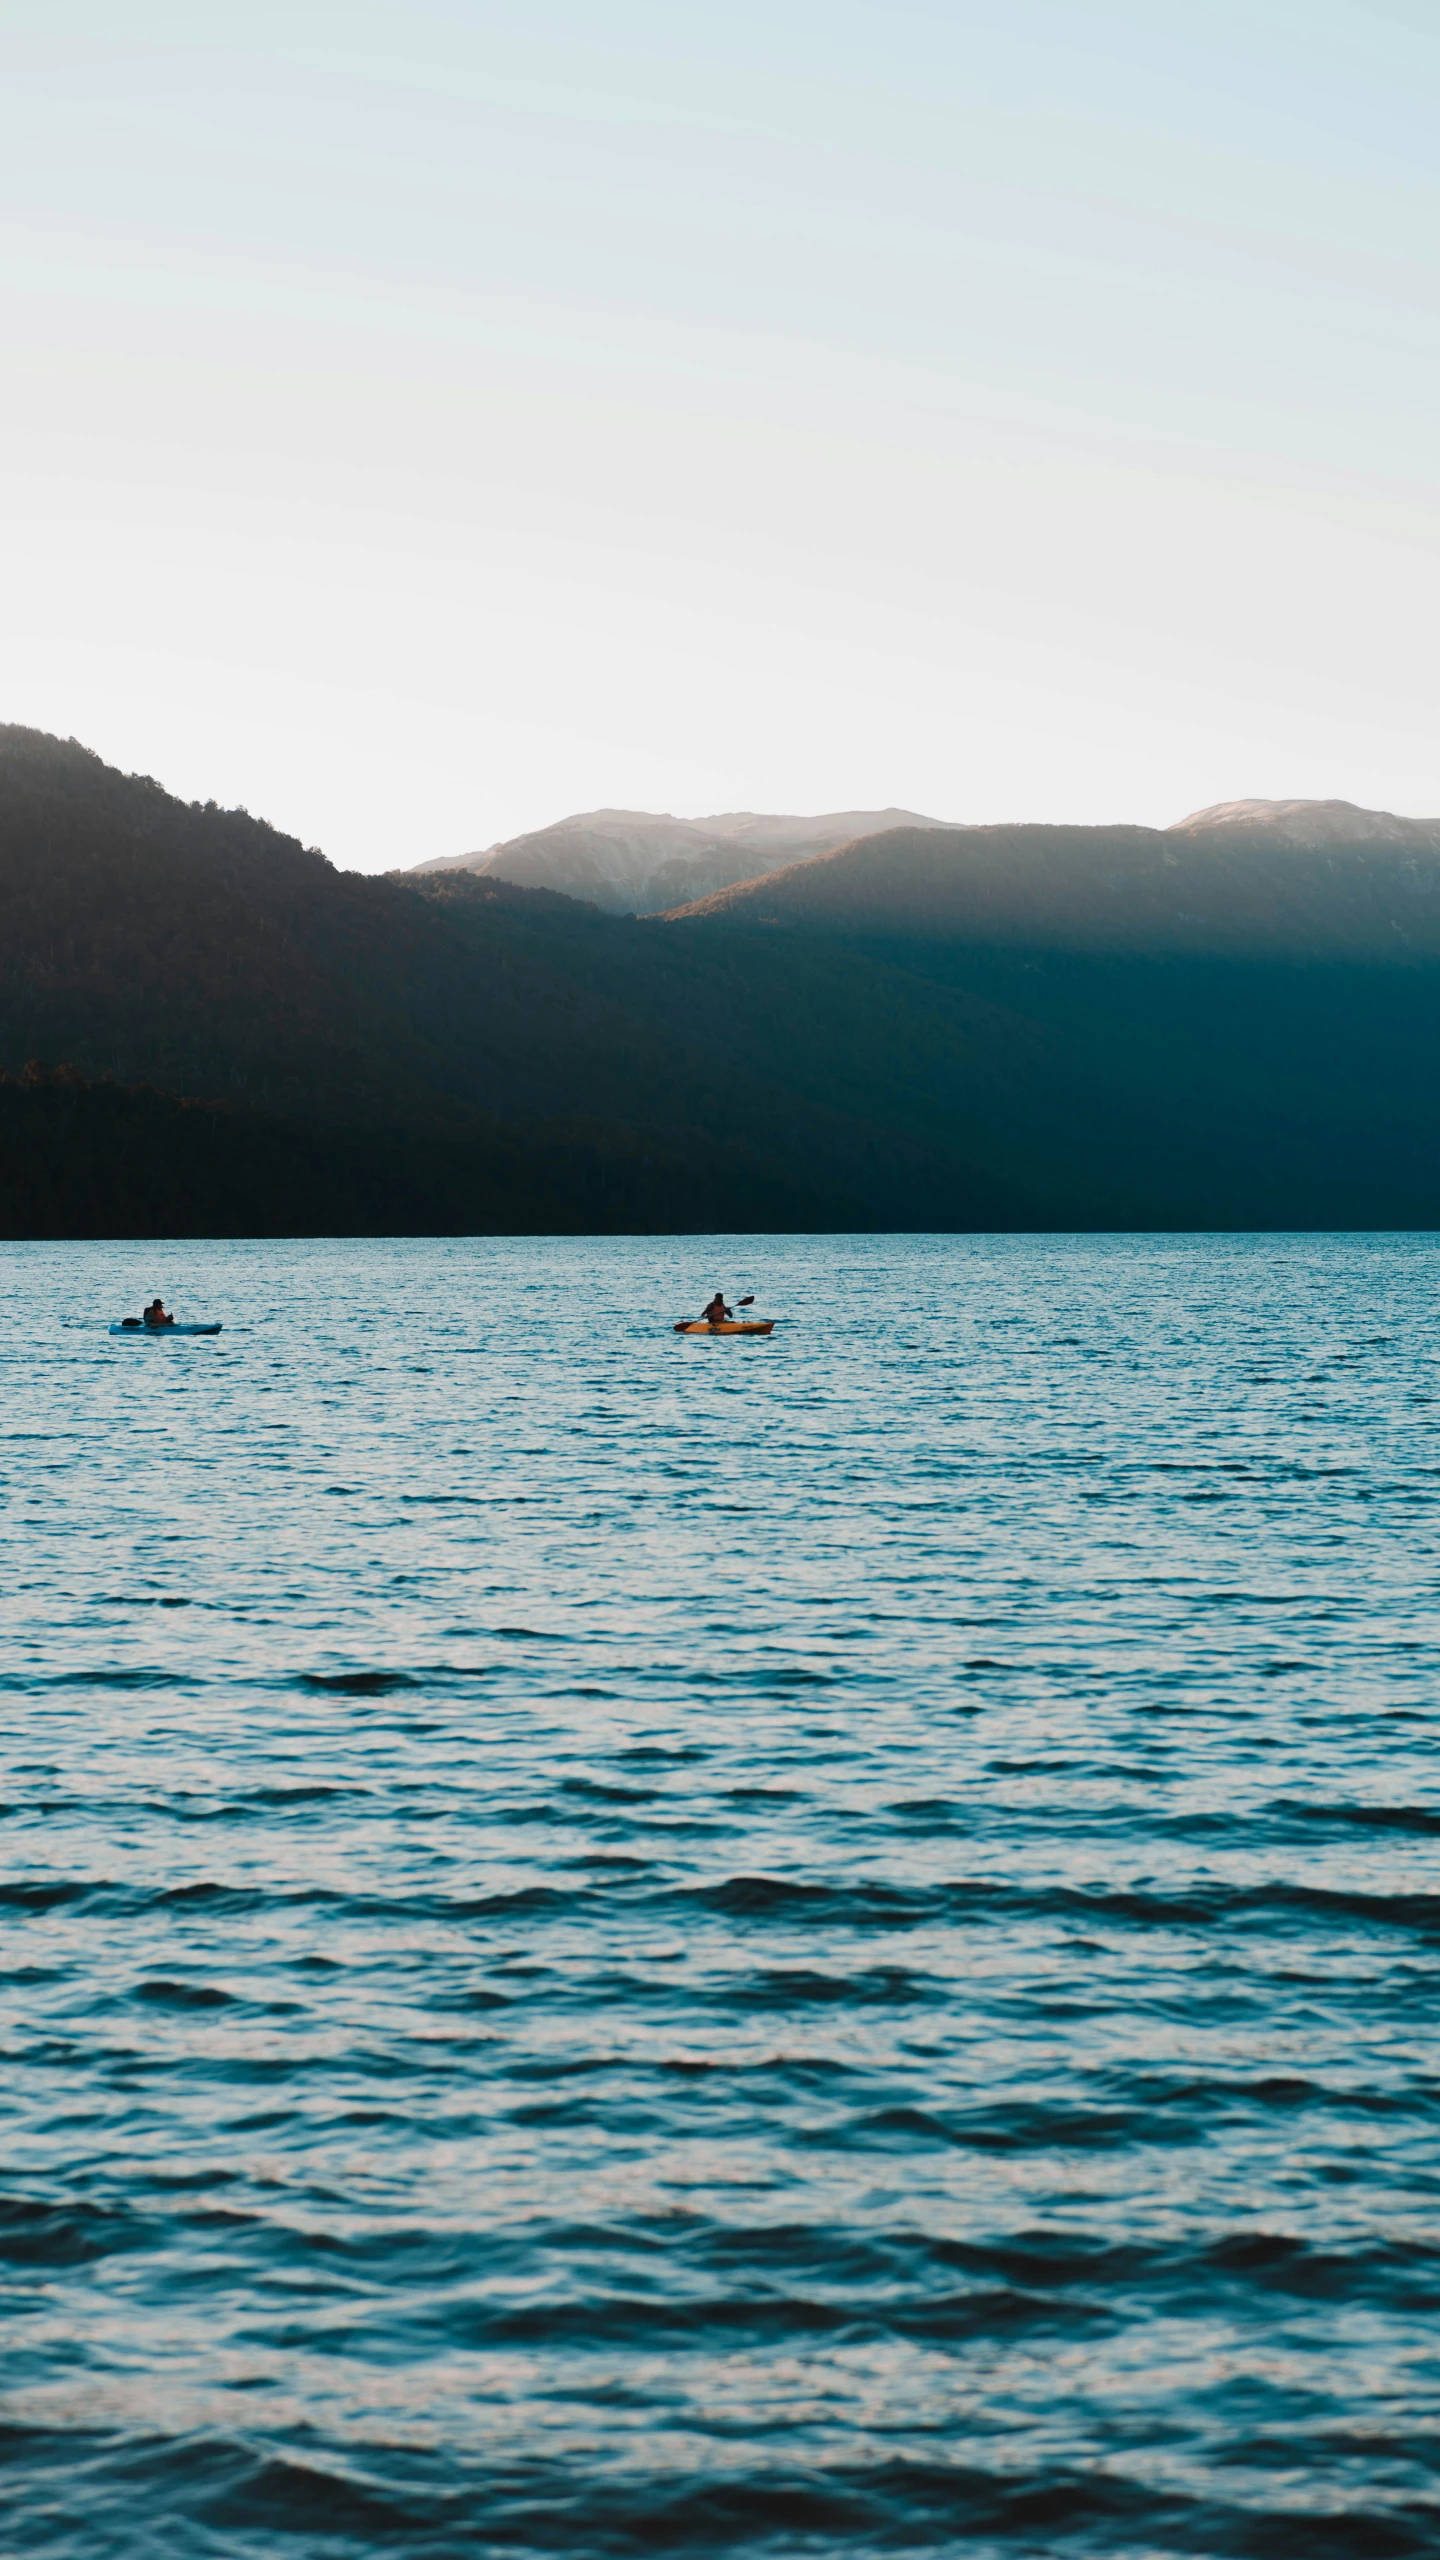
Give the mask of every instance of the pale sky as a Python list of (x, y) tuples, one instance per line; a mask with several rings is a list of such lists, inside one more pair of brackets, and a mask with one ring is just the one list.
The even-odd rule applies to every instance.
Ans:
[(822, 810), (900, 802), (946, 818), (1167, 821), (1226, 797), (1331, 796), (1440, 815), (1437, 330), (1440, 301), (1440, 5), (1434, 0), (388, 0), (0, 0), (0, 716), (74, 736), (186, 796), (236, 802), (367, 870), (464, 851), (582, 808)]

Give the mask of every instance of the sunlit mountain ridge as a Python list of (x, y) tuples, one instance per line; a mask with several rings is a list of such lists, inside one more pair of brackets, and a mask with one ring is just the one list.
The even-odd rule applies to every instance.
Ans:
[(646, 914), (663, 910), (885, 829), (905, 825), (924, 828), (936, 822), (899, 808), (802, 817), (738, 812), (691, 821), (660, 813), (603, 809), (575, 815), (475, 853), (419, 864), (412, 877), (459, 870), (577, 897), (615, 914)]

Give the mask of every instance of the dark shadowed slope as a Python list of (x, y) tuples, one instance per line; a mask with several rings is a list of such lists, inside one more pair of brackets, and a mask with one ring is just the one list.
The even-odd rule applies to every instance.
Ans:
[(0, 732), (0, 1068), (37, 1056), (199, 1097), (256, 1103), (324, 1118), (420, 1111), (428, 1117), (479, 1107), (511, 1117), (573, 1107), (577, 1094), (620, 1089), (630, 1064), (631, 1027), (607, 1006), (596, 942), (615, 927), (571, 903), (488, 883), (456, 899), (346, 873), (243, 813), (183, 806), (147, 780), (119, 775), (80, 748), (13, 730)]
[[(348, 875), (244, 813), (185, 806), (144, 778), (122, 776), (76, 744), (0, 728), (0, 1070), (15, 1074), (31, 1059), (75, 1068), (82, 1088), (100, 1078), (266, 1115), (278, 1133), (314, 1127), (348, 1148), (444, 1141), (452, 1153), (424, 1225), (682, 1225), (865, 1222), (854, 1187), (811, 1179), (804, 1160), (809, 1127), (776, 1137), (759, 1094), (724, 1095), (711, 1058), (684, 1031), (646, 1023), (610, 993), (610, 944), (629, 930), (580, 905), (488, 880), (422, 888)], [(492, 1180), (493, 1162), (518, 1148), (543, 1177), (526, 1186)], [(73, 1133), (92, 1106), (77, 1088), (54, 1126)], [(38, 1126), (42, 1103), (13, 1105), (27, 1126)], [(469, 1185), (453, 1149), (468, 1146), (474, 1170)], [(12, 1194), (10, 1232), (30, 1231)]]
[[(123, 776), (74, 743), (0, 728), (0, 1072), (37, 1060), (78, 1071), (62, 1107), (40, 1087), (11, 1097), (14, 1131), (50, 1129), (82, 1162), (81, 1129), (102, 1109), (89, 1090), (100, 1077), (266, 1117), (280, 1161), (294, 1165), (296, 1131), (324, 1130), (349, 1164), (342, 1215), (315, 1193), (317, 1222), (364, 1223), (357, 1151), (375, 1150), (372, 1221), (395, 1225), (394, 1148), (433, 1165), (429, 1191), (415, 1173), (400, 1223), (434, 1227), (863, 1226), (903, 1215), (906, 1150), (817, 1097), (777, 1097), (736, 1051), (735, 1010), (709, 963), (562, 897), (461, 875), (410, 884), (350, 876), (244, 813), (185, 806), (144, 778)], [(991, 1179), (967, 1190), (962, 1154), (912, 1194), (934, 1210), (962, 1195), (975, 1223), (1023, 1214), (1014, 1192)], [(0, 1222), (30, 1233), (34, 1214), (18, 1172)], [(65, 1225), (75, 1229), (89, 1195), (80, 1171)], [(196, 1194), (195, 1221), (214, 1221)]]
[(1250, 803), (1233, 812), (1208, 812), (1169, 830), (1024, 826), (889, 831), (713, 896), (674, 914), (739, 927), (758, 926), (1080, 951), (1381, 960), (1440, 955), (1440, 824), (1354, 811), (1347, 825), (1342, 804), (1321, 804), (1328, 821), (1317, 841), (1298, 838), (1294, 803), (1278, 823), (1254, 813), (1268, 805)]

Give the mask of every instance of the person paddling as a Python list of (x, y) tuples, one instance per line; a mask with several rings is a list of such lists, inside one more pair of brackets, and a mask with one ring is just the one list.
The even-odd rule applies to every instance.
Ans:
[(165, 1311), (161, 1298), (157, 1295), (153, 1302), (143, 1310), (142, 1323), (148, 1329), (158, 1329), (175, 1324), (175, 1318)]
[(717, 1291), (703, 1313), (701, 1321), (715, 1324), (727, 1321), (733, 1321), (733, 1312), (727, 1305), (721, 1292)]

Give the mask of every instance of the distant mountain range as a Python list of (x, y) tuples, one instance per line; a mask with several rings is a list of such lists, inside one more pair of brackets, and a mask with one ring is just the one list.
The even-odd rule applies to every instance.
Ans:
[(1167, 828), (949, 824), (898, 809), (840, 812), (816, 817), (731, 815), (691, 821), (651, 813), (602, 810), (572, 817), (477, 853), (424, 864), (392, 877), (415, 880), (463, 872), (563, 894), (617, 915), (704, 915), (734, 923), (978, 935), (987, 940), (1025, 940), (1037, 930), (1089, 947), (1380, 951), (1395, 936), (1433, 934), (1429, 863), (1440, 849), (1440, 821), (1411, 820), (1341, 802), (1249, 799), (1203, 809)]
[[(0, 728), (0, 1232), (18, 1235), (782, 1229), (1440, 1225), (1440, 825), (1325, 803), (1232, 803), (1169, 828), (945, 827), (907, 817), (641, 919), (463, 866), (374, 879), (346, 873), (245, 813), (183, 803), (68, 741)], [(849, 827), (845, 819), (737, 821), (730, 860), (776, 855), (785, 829)]]
[(1079, 951), (1388, 960), (1414, 953), (1440, 954), (1440, 821), (1408, 820), (1339, 803), (1241, 801), (1200, 812), (1168, 829), (1039, 825), (895, 828), (672, 909), (668, 918), (757, 926)]
[(659, 912), (895, 826), (924, 828), (936, 823), (902, 808), (801, 817), (735, 813), (692, 821), (644, 812), (601, 810), (574, 816), (475, 853), (420, 864), (409, 877), (461, 870), (580, 898), (610, 913), (634, 915)]

